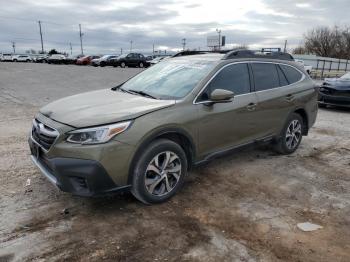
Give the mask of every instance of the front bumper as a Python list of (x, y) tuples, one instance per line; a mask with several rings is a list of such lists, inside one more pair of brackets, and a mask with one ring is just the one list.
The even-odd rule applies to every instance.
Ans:
[(49, 158), (41, 151), (40, 147), (36, 147), (35, 143), (29, 138), (29, 144), (31, 152), (31, 158), (33, 162), (48, 180), (63, 191), (73, 193), (71, 194), (82, 196), (93, 196), (129, 190), (131, 186), (130, 185), (122, 186), (118, 186), (111, 178), (103, 166), (98, 161), (94, 160), (61, 157)]
[(321, 92), (319, 92), (319, 96), (318, 103), (322, 105), (330, 105), (346, 107), (350, 107), (350, 96), (333, 95), (325, 94)]

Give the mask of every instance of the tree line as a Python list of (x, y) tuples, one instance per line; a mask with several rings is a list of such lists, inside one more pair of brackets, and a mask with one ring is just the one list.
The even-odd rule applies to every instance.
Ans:
[(346, 26), (343, 27), (335, 26), (333, 27), (318, 27), (311, 30), (307, 32), (304, 36), (304, 44), (294, 49), (293, 54), (313, 54), (319, 56), (336, 58), (341, 59), (350, 59), (350, 27)]

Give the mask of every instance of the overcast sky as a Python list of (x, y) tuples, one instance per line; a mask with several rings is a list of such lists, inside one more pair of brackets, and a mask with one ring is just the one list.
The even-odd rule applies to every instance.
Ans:
[(18, 52), (23, 52), (28, 49), (40, 50), (40, 35), (37, 21), (42, 20), (42, 26), (45, 51), (54, 48), (60, 51), (69, 51), (69, 41), (73, 46), (73, 53), (80, 53), (78, 23), (82, 24), (84, 49), (85, 53), (119, 53), (121, 47), (125, 51), (129, 51), (131, 39), (133, 43), (133, 51), (151, 52), (153, 43), (156, 49), (172, 51), (181, 48), (181, 39), (186, 38), (188, 48), (197, 48), (206, 49), (206, 40), (208, 35), (216, 35), (215, 29), (219, 28), (226, 37), (226, 41), (230, 46), (244, 44), (248, 45), (252, 48), (269, 47), (281, 47), (287, 38), (290, 49), (302, 42), (303, 35), (306, 31), (316, 26), (325, 25), (329, 26), (350, 24), (350, 0), (309, 0), (305, 1), (285, 0), (225, 0), (188, 0), (184, 1), (168, 0), (23, 0), (0, 0), (0, 52), (7, 52), (12, 50), (11, 41), (16, 42), (16, 48)]

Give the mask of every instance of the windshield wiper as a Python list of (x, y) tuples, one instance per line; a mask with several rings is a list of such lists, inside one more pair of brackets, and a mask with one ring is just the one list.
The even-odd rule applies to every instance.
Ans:
[(136, 93), (125, 89), (121, 87), (123, 85), (121, 85), (111, 88), (111, 90), (116, 91), (117, 90), (121, 90), (119, 91), (125, 92), (131, 94), (132, 94)]
[(130, 92), (141, 95), (147, 97), (154, 99), (158, 99), (157, 97), (153, 96), (146, 92), (137, 90), (132, 90), (133, 89), (129, 90), (124, 90), (127, 92), (129, 91)]

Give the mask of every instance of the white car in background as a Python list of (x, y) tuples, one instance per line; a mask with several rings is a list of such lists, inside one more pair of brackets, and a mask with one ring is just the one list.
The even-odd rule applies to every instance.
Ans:
[(305, 65), (305, 62), (303, 60), (295, 59), (295, 61), (303, 65), (304, 68), (307, 73), (310, 74), (312, 70), (312, 66), (310, 65)]
[(2, 54), (0, 58), (2, 58), (0, 60), (5, 62), (6, 61), (12, 61), (12, 54)]
[(16, 62), (31, 62), (32, 60), (32, 58), (28, 55), (15, 55), (17, 56), (13, 56), (13, 61)]

